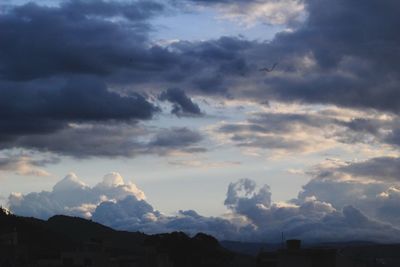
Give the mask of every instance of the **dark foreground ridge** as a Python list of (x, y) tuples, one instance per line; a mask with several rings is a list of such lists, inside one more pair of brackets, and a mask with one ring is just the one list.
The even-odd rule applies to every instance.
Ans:
[(216, 266), (256, 266), (254, 257), (232, 252), (222, 247), (214, 237), (200, 233), (192, 237), (180, 232), (175, 232), (167, 234), (148, 235), (136, 232), (117, 231), (92, 221), (74, 217), (62, 216), (55, 216), (46, 221), (33, 218), (21, 217), (10, 214), (0, 209), (0, 267), (11, 266), (30, 266), (60, 266), (131, 267), (135, 266), (146, 267), (165, 267)]
[(400, 245), (384, 245), (362, 242), (338, 243), (329, 243), (302, 247), (300, 240), (288, 240), (286, 248), (280, 244), (269, 244), (230, 242), (219, 243), (214, 237), (201, 233), (191, 237), (181, 232), (176, 232), (165, 234), (148, 235), (137, 232), (118, 231), (94, 222), (80, 218), (64, 216), (55, 216), (46, 221), (33, 218), (21, 217), (10, 214), (5, 209), (0, 209), (0, 267), (54, 267), (58, 266), (79, 267), (87, 266), (102, 267), (220, 267), (228, 266), (237, 267), (330, 267), (350, 267), (400, 266)]

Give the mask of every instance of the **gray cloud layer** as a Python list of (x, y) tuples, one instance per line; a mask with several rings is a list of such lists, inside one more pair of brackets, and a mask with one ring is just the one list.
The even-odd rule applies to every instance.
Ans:
[(18, 137), (3, 144), (4, 147), (22, 147), (43, 152), (51, 152), (60, 155), (72, 156), (78, 158), (101, 157), (115, 158), (116, 157), (133, 157), (144, 154), (167, 155), (177, 151), (189, 153), (202, 152), (207, 150), (199, 144), (205, 139), (201, 134), (196, 131), (185, 128), (154, 129), (150, 130), (136, 125), (132, 126), (123, 124), (108, 123), (110, 124), (97, 124), (73, 125), (54, 133)]
[[(229, 66), (236, 61), (241, 45), (228, 38), (209, 43), (192, 44), (183, 42), (173, 48), (165, 48), (152, 44), (147, 35), (152, 30), (148, 19), (165, 11), (165, 7), (157, 2), (137, 1), (128, 3), (99, 1), (64, 1), (58, 6), (43, 6), (31, 3), (6, 9), (0, 15), (0, 27), (3, 33), (0, 48), (0, 85), (3, 89), (0, 93), (0, 147), (4, 149), (13, 147), (35, 149), (73, 156), (122, 156), (134, 156), (138, 142), (141, 151), (155, 152), (154, 146), (158, 147), (179, 149), (179, 141), (170, 139), (171, 144), (166, 144), (165, 133), (160, 133), (158, 137), (163, 138), (161, 146), (159, 140), (153, 140), (146, 149), (142, 143), (127, 136), (141, 130), (126, 130), (125, 124), (136, 125), (138, 121), (151, 119), (161, 110), (148, 100), (146, 91), (140, 90), (140, 85), (149, 81), (167, 83), (179, 83), (183, 81), (192, 84), (198, 84), (197, 89), (204, 90), (207, 94), (226, 89), (207, 85), (208, 81), (222, 80), (222, 75), (203, 73), (204, 66), (215, 63), (220, 73), (235, 72), (235, 67)], [(200, 109), (183, 90), (170, 89), (161, 93), (161, 98), (173, 104), (173, 113), (179, 116), (194, 115), (202, 115)], [(185, 135), (183, 151), (191, 139), (196, 143), (200, 138), (181, 131), (181, 135)], [(97, 147), (98, 141), (104, 141), (106, 145)], [(109, 124), (115, 126), (114, 130), (102, 125)], [(121, 90), (121, 85), (130, 87), (127, 91)], [(131, 89), (133, 85), (138, 85), (138, 89)], [(168, 153), (156, 151), (160, 155)], [(233, 51), (224, 51), (225, 47)], [(109, 138), (108, 134), (116, 134)]]
[[(0, 48), (0, 86), (4, 88), (1, 92), (0, 108), (3, 112), (0, 118), (1, 135), (0, 141), (12, 139), (16, 136), (57, 132), (68, 127), (68, 123), (92, 121), (132, 121), (152, 118), (159, 110), (145, 98), (147, 85), (155, 87), (162, 99), (173, 103), (172, 113), (179, 115), (198, 115), (202, 112), (187, 94), (191, 93), (249, 98), (258, 101), (273, 100), (317, 103), (326, 103), (355, 108), (370, 108), (398, 113), (399, 58), (397, 29), (399, 24), (397, 13), (398, 2), (392, 0), (377, 4), (372, 0), (364, 1), (362, 5), (347, 1), (310, 1), (303, 1), (308, 15), (304, 23), (290, 32), (281, 32), (270, 42), (257, 42), (231, 37), (199, 42), (180, 41), (167, 46), (153, 45), (148, 35), (152, 28), (149, 19), (165, 12), (169, 8), (157, 2), (137, 1), (128, 3), (97, 1), (65, 1), (59, 6), (47, 7), (32, 3), (7, 9), (0, 16), (0, 27), (3, 33)], [(273, 138), (269, 140), (253, 140), (258, 146), (294, 146), (293, 141), (286, 144)], [(258, 72), (259, 67), (271, 64), (278, 61), (278, 68), (266, 76)], [(398, 136), (394, 130), (394, 136), (387, 136), (384, 141), (397, 144)], [(364, 124), (364, 131), (371, 131), (376, 126)], [(358, 127), (362, 123), (354, 121), (349, 127)], [(166, 88), (188, 88), (162, 91), (161, 87)], [(306, 118), (291, 118), (296, 121)], [(112, 84), (114, 92), (108, 90)], [(128, 85), (129, 89), (119, 88)]]
[[(290, 101), (302, 101), (312, 103), (330, 103), (342, 106), (364, 108), (372, 108), (399, 113), (398, 93), (399, 77), (399, 66), (398, 62), (400, 55), (398, 48), (400, 39), (396, 32), (400, 24), (396, 11), (399, 7), (399, 1), (387, 1), (383, 3), (374, 1), (363, 1), (362, 3), (350, 1), (311, 1), (305, 1), (308, 14), (307, 22), (297, 30), (291, 33), (281, 33), (272, 42), (265, 52), (281, 55), (283, 63), (289, 68), (295, 67), (292, 73), (281, 77), (266, 78), (265, 82), (271, 96), (280, 99)], [(308, 66), (304, 59), (305, 55), (315, 61), (315, 66)], [(296, 67), (295, 60), (303, 58), (300, 62)]]

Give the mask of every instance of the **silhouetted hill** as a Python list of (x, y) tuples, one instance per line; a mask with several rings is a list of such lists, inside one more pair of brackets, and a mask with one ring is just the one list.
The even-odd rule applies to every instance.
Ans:
[(65, 235), (57, 232), (48, 227), (46, 221), (27, 217), (20, 217), (2, 212), (0, 212), (0, 235), (16, 232), (18, 232), (18, 243), (30, 247), (29, 252), (33, 255), (39, 256), (56, 254), (61, 250), (71, 249), (75, 245), (74, 242)]
[(169, 234), (162, 234), (149, 236), (145, 241), (145, 245), (157, 248), (158, 252), (168, 254), (175, 267), (198, 266), (224, 266), (224, 263), (232, 261), (235, 255), (231, 252), (221, 247), (218, 242), (214, 237), (200, 233), (192, 238), (181, 232), (174, 232)]
[(96, 242), (100, 242), (111, 251), (118, 251), (121, 253), (128, 253), (137, 250), (143, 243), (148, 236), (142, 233), (136, 232), (117, 231), (113, 229), (92, 221), (81, 218), (57, 215), (50, 218), (47, 223), (49, 228), (53, 231), (67, 236), (75, 242), (81, 244), (89, 241)]
[(75, 236), (79, 238), (85, 238), (90, 237), (94, 235), (108, 235), (115, 232), (113, 229), (92, 221), (77, 217), (72, 217), (61, 215), (57, 215), (48, 219), (47, 224), (51, 229), (69, 234)]
[[(107, 262), (104, 266), (115, 266), (116, 261), (118, 266), (173, 266), (177, 267), (198, 266), (253, 266), (254, 258), (243, 257), (222, 247), (214, 237), (200, 233), (191, 238), (180, 231), (167, 234), (148, 235), (137, 232), (118, 231), (95, 222), (81, 218), (64, 216), (55, 216), (46, 221), (33, 218), (21, 217), (13, 215), (0, 211), (0, 266), (49, 266), (40, 263), (52, 261), (51, 266), (87, 266), (79, 263), (88, 260), (92, 263), (98, 261)], [(243, 262), (235, 265), (234, 262)]]
[[(212, 236), (201, 233), (191, 237), (182, 232), (148, 235), (138, 232), (118, 231), (95, 222), (81, 218), (64, 216), (55, 216), (46, 221), (37, 219), (12, 215), (5, 210), (0, 210), (0, 266), (129, 266), (155, 267), (159, 266), (194, 267), (255, 266), (255, 256), (259, 255), (260, 250), (268, 253), (264, 255), (274, 255), (283, 248), (281, 244), (250, 243), (230, 241), (224, 241), (220, 242)], [(307, 251), (333, 249), (343, 258), (352, 264), (359, 264), (356, 266), (400, 266), (400, 244), (387, 245), (361, 241), (351, 241), (353, 242), (335, 243), (306, 244), (302, 247)], [(99, 265), (99, 261), (105, 263)]]

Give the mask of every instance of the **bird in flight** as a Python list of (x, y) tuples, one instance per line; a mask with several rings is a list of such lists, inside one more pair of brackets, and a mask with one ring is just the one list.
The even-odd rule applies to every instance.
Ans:
[(278, 64), (279, 63), (274, 63), (272, 67), (270, 68), (265, 67), (260, 69), (259, 70), (259, 71), (266, 72), (272, 72)]

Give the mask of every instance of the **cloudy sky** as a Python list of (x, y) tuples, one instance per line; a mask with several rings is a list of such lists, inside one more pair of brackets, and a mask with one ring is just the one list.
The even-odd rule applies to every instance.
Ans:
[(150, 233), (180, 230), (190, 233), (203, 231), (223, 239), (273, 242), (280, 239), (281, 231), (289, 238), (300, 238), (310, 241), (372, 240), (386, 242), (400, 241), (400, 36), (399, 0), (354, 0), (125, 0), (45, 0), (41, 1), (5, 0), (0, 3), (0, 202), (16, 214), (46, 219), (56, 214), (64, 214), (88, 218), (119, 229), (138, 230)]

